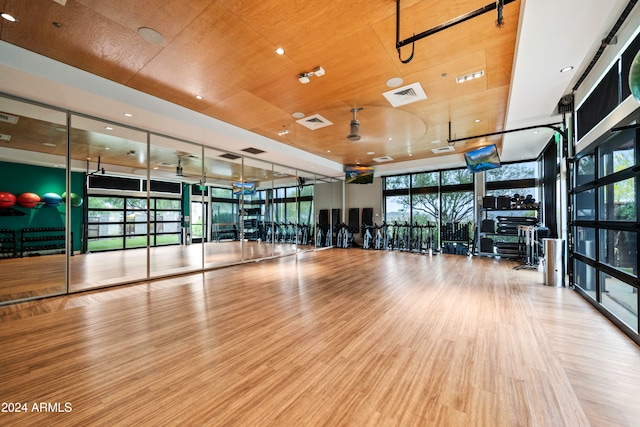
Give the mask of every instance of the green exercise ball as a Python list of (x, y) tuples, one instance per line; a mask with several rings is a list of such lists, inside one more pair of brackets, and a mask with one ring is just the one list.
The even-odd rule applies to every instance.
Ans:
[(640, 103), (640, 50), (636, 55), (632, 63), (630, 68), (629, 79), (629, 85), (631, 92), (636, 100)]
[[(83, 201), (81, 197), (75, 193), (71, 192), (73, 193), (70, 193), (70, 200), (69, 202), (71, 207), (79, 207), (82, 205)], [(66, 192), (62, 194), (62, 200), (65, 204), (67, 202)]]

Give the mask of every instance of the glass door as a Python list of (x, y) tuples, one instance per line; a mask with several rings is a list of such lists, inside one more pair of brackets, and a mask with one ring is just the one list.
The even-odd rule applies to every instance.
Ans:
[(191, 201), (191, 234), (193, 243), (201, 243), (207, 241), (208, 219), (208, 203), (199, 201)]

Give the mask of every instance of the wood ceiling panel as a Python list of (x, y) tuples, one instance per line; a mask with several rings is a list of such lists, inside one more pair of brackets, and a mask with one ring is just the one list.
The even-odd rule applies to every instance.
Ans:
[[(331, 104), (332, 100), (349, 98), (369, 87), (379, 85), (397, 74), (397, 68), (372, 30), (368, 29), (344, 39), (341, 44), (328, 47), (316, 54), (316, 61), (305, 69), (287, 68), (286, 74), (282, 73), (257, 81), (249, 89), (258, 96), (288, 112), (302, 111), (306, 114), (313, 114), (326, 105)], [(312, 77), (308, 84), (301, 84), (296, 77), (301, 72), (310, 71), (317, 66), (322, 66), (327, 73), (321, 77)], [(355, 62), (347, 60), (356, 54), (359, 60)]]
[[(6, 6), (22, 19), (12, 25), (4, 25), (2, 29), (2, 40), (84, 70), (124, 84), (150, 59), (159, 52), (160, 48), (145, 41), (134, 31), (114, 22), (73, 0), (69, 0), (64, 7), (50, 0), (34, 0), (27, 2), (19, 0), (7, 0)], [(60, 24), (59, 28), (53, 25), (54, 22)]]
[[(100, 0), (74, 0), (110, 20), (119, 24), (135, 32), (141, 27), (151, 28), (159, 32), (165, 39), (163, 46), (167, 44), (179, 34), (209, 6), (215, 0), (192, 0), (184, 1), (162, 0), (112, 0), (108, 1)], [(68, 0), (67, 5), (72, 1)]]
[[(68, 0), (65, 7), (49, 0), (34, 0), (35, 9), (18, 0), (7, 0), (7, 4), (26, 17), (17, 25), (2, 23), (2, 39), (166, 100), (346, 165), (370, 160), (372, 150), (378, 156), (390, 155), (400, 161), (432, 157), (433, 139), (446, 145), (449, 121), (458, 137), (501, 130), (505, 119), (520, 5), (517, 1), (504, 7), (505, 27), (495, 27), (496, 11), (490, 12), (416, 42), (414, 60), (402, 65), (395, 50), (396, 0), (357, 0), (333, 4), (318, 0), (293, 4), (284, 0), (244, 0), (128, 1)], [(486, 5), (487, 0), (458, 0), (446, 2), (431, 0), (402, 0), (401, 39)], [(404, 77), (404, 85), (420, 82), (429, 99), (394, 109), (381, 94), (390, 89), (385, 82), (392, 77)], [(291, 113), (320, 114), (335, 125), (312, 131), (296, 123)], [(358, 115), (363, 139), (356, 144), (347, 140), (352, 107), (365, 107)], [(135, 30), (144, 25), (160, 31), (167, 39), (159, 47), (142, 40)], [(323, 66), (327, 75), (313, 78), (305, 86), (296, 79), (299, 73)], [(485, 77), (460, 84), (454, 83), (457, 76), (484, 69)], [(285, 56), (274, 55), (276, 45), (286, 48)], [(402, 49), (404, 59), (410, 54), (411, 46)], [(54, 19), (62, 23), (62, 29), (50, 25)], [(290, 130), (286, 136), (276, 135), (282, 129)]]
[(149, 82), (161, 82), (173, 89), (193, 94), (203, 94), (207, 103), (216, 103), (222, 101), (265, 75), (271, 75), (290, 64), (287, 58), (276, 55), (274, 51), (275, 47), (269, 43), (259, 34), (244, 24), (241, 20), (219, 3), (213, 3), (177, 37), (142, 69), (130, 82), (132, 86), (144, 91), (153, 90), (156, 95), (166, 99), (160, 84), (153, 84)]
[[(267, 123), (275, 121), (283, 122), (287, 121), (291, 118), (291, 114), (285, 112), (273, 105), (244, 90), (239, 92), (219, 103), (203, 111), (203, 113), (243, 128), (253, 130)], [(277, 135), (274, 131), (270, 137)]]
[[(226, 6), (249, 25), (276, 45), (280, 45), (286, 49), (287, 56), (300, 63), (307, 61), (328, 46), (339, 44), (341, 41), (383, 19), (395, 15), (396, 2), (392, 0), (354, 0), (347, 2), (334, 3), (323, 0), (312, 0), (294, 3), (286, 0), (272, 1), (251, 1), (221, 0)], [(419, 2), (419, 0), (406, 0), (407, 6)]]

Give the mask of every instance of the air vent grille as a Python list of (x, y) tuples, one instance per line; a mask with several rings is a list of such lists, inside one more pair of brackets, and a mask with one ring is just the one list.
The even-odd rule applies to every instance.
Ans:
[(13, 124), (17, 124), (19, 118), (20, 117), (11, 115), (4, 113), (0, 113), (0, 122), (4, 122)]
[(4, 141), (9, 142), (11, 138), (11, 135), (4, 134), (0, 134), (0, 140)]
[(251, 147), (240, 150), (254, 155), (265, 153), (265, 151), (256, 148)]
[(381, 156), (383, 157), (378, 157), (371, 159), (378, 163), (383, 162), (393, 161), (394, 160), (392, 157), (388, 156)]
[(452, 146), (446, 146), (442, 147), (434, 148), (431, 150), (434, 154), (440, 154), (444, 153), (453, 152), (455, 151), (455, 148)]
[(334, 124), (328, 120), (320, 115), (316, 114), (297, 120), (296, 122), (301, 125), (306, 127), (311, 130), (315, 130), (332, 125)]
[(220, 157), (231, 160), (236, 160), (240, 158), (241, 158), (241, 156), (234, 154), (230, 153), (226, 153), (219, 156)]
[(394, 89), (383, 93), (383, 95), (392, 106), (396, 107), (413, 103), (419, 101), (427, 99), (427, 97), (419, 82), (418, 82), (399, 88)]

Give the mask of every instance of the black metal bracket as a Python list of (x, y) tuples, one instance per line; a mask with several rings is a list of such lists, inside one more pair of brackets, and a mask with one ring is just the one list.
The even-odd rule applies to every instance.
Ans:
[[(503, 6), (517, 0), (499, 0), (480, 8), (452, 19), (430, 29), (416, 35), (414, 32), (413, 36), (400, 41), (400, 0), (396, 0), (396, 49), (398, 53), (399, 59), (403, 63), (408, 63), (413, 59), (415, 51), (415, 42), (441, 31), (491, 11), (497, 9), (498, 13), (496, 22), (496, 26), (500, 27), (504, 24), (503, 17)], [(413, 45), (411, 55), (403, 61), (401, 53), (401, 48), (409, 44)]]
[(563, 124), (562, 122), (547, 124), (530, 126), (526, 127), (496, 132), (455, 139), (451, 139), (451, 122), (449, 122), (449, 137), (447, 141), (451, 146), (457, 142), (473, 139), (504, 134), (534, 129), (539, 128), (549, 128), (561, 134), (563, 138), (567, 139), (567, 130), (557, 126)]

